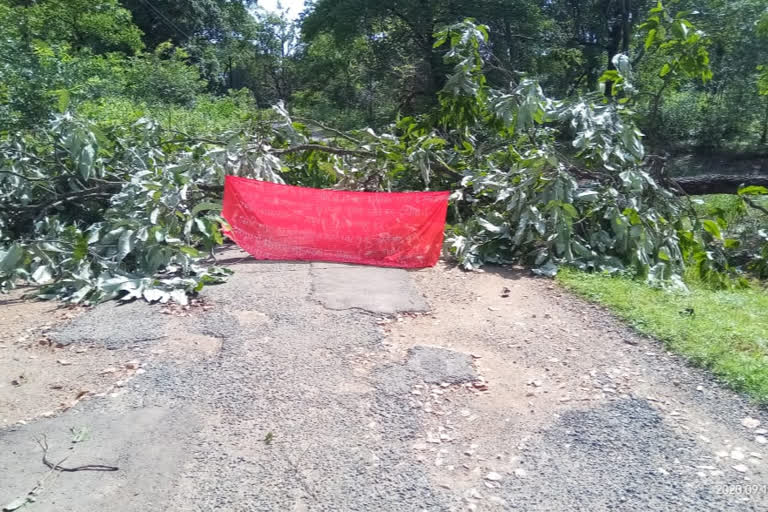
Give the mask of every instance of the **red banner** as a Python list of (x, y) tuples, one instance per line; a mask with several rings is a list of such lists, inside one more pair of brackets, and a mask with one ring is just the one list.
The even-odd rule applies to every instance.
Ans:
[(421, 268), (435, 265), (440, 256), (449, 192), (412, 192), (400, 193), (354, 192), (288, 186), (227, 175), (225, 184), (223, 216), (232, 228), (227, 235), (255, 258), (270, 260), (304, 260), (329, 261), (409, 268)]

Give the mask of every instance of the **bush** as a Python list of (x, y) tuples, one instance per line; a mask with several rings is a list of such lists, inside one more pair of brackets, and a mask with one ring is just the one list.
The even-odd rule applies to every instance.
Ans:
[(745, 97), (741, 94), (718, 94), (692, 89), (670, 93), (665, 97), (660, 109), (660, 122), (658, 126), (659, 132), (654, 136), (660, 141), (678, 141), (678, 144), (690, 144), (701, 148), (716, 149), (737, 145), (742, 146), (754, 146), (757, 142), (758, 131), (752, 129), (757, 119), (757, 114), (763, 110), (757, 103), (757, 95)]
[(249, 129), (253, 124), (266, 117), (270, 111), (258, 110), (248, 90), (232, 91), (223, 97), (206, 94), (196, 95), (187, 106), (167, 103), (150, 103), (146, 100), (123, 96), (111, 96), (83, 102), (75, 109), (81, 117), (92, 120), (102, 127), (128, 126), (144, 118), (153, 119), (165, 129), (201, 135), (217, 133), (230, 130)]
[(196, 97), (203, 92), (207, 83), (202, 79), (197, 68), (187, 63), (188, 55), (183, 49), (176, 48), (170, 43), (163, 43), (157, 47), (153, 53), (140, 56), (133, 59), (127, 74), (129, 91), (136, 98), (152, 102), (167, 103), (181, 105), (191, 105)]

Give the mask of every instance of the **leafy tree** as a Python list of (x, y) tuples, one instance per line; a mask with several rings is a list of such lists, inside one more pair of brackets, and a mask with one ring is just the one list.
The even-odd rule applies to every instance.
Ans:
[(188, 53), (191, 63), (197, 65), (210, 90), (218, 94), (226, 93), (228, 88), (240, 88), (233, 83), (234, 67), (247, 51), (248, 42), (254, 39), (256, 30), (250, 8), (255, 4), (254, 0), (121, 0), (123, 5), (133, 14), (133, 20), (144, 33), (143, 41), (150, 50), (170, 41), (174, 46), (182, 48)]
[[(763, 116), (760, 143), (764, 145), (768, 142), (768, 64), (761, 64), (756, 68), (759, 72), (757, 79), (758, 94), (765, 97), (765, 112)], [(762, 15), (757, 25), (758, 31), (758, 35), (768, 42), (768, 11)]]
[(708, 48), (709, 42), (704, 33), (699, 30), (685, 17), (687, 13), (683, 11), (672, 14), (659, 0), (656, 6), (650, 10), (650, 16), (639, 28), (644, 38), (642, 51), (651, 53), (653, 65), (657, 67), (658, 78), (661, 84), (651, 98), (650, 114), (647, 123), (652, 134), (658, 131), (658, 112), (664, 93), (667, 89), (697, 79), (704, 83), (712, 79), (713, 75), (710, 65), (710, 58)]
[(0, 0), (0, 32), (6, 36), (0, 39), (0, 123), (0, 130), (17, 128), (46, 120), (51, 110), (66, 110), (72, 97), (86, 97), (100, 94), (120, 71), (120, 60), (123, 53), (134, 54), (142, 48), (141, 33), (130, 21), (130, 13), (113, 0), (95, 2), (76, 0), (66, 3), (54, 1), (25, 2), (14, 0)]
[(180, 48), (174, 48), (171, 43), (167, 42), (157, 46), (152, 54), (138, 58), (132, 60), (126, 71), (126, 90), (137, 98), (149, 101), (177, 104), (191, 104), (204, 89), (206, 84), (201, 78), (197, 68), (188, 64), (188, 53)]
[[(259, 11), (256, 15), (251, 39), (240, 44), (234, 58), (234, 69), (242, 77), (237, 85), (246, 86), (253, 91), (258, 103), (267, 106), (274, 104), (281, 100), (289, 100), (297, 86), (296, 79), (297, 52), (300, 47), (298, 27), (295, 22), (289, 20), (287, 11), (277, 14)], [(232, 79), (230, 88), (237, 86)]]
[(620, 53), (629, 54), (632, 48), (635, 27), (642, 19), (650, 2), (645, 0), (556, 0), (551, 2), (542, 2), (544, 13), (557, 23), (560, 31), (560, 44), (566, 48), (578, 51), (580, 55), (568, 66), (563, 85), (569, 94), (575, 92), (581, 87), (588, 91), (595, 90), (602, 71), (606, 66), (612, 70), (614, 56)]
[(503, 66), (495, 66), (508, 75), (510, 67), (524, 65), (531, 59), (531, 51), (525, 52), (518, 41), (532, 39), (541, 18), (538, 8), (530, 1), (510, 3), (491, 1), (457, 1), (423, 0), (416, 2), (397, 0), (378, 1), (368, 0), (319, 0), (302, 21), (302, 29), (305, 37), (310, 40), (325, 32), (332, 34), (338, 40), (348, 42), (361, 35), (378, 40), (378, 44), (387, 43), (391, 51), (403, 56), (407, 55), (413, 63), (412, 80), (405, 81), (398, 103), (408, 112), (417, 111), (434, 104), (437, 92), (443, 87), (448, 68), (443, 61), (444, 50), (435, 47), (434, 33), (441, 27), (471, 17), (501, 27), (494, 41)]
[(756, 79), (755, 57), (768, 51), (767, 41), (761, 40), (756, 33), (756, 22), (765, 9), (764, 2), (752, 0), (723, 1), (719, 0), (708, 0), (703, 2), (685, 1), (673, 4), (681, 16), (693, 23), (702, 34), (701, 42), (706, 44), (713, 76), (705, 82), (688, 81), (679, 82), (669, 77), (659, 78), (657, 73), (663, 62), (658, 55), (648, 54), (639, 64), (638, 74), (649, 89), (665, 88), (658, 97), (658, 109), (654, 110), (655, 102), (649, 102), (643, 127), (659, 141), (665, 140), (667, 146), (689, 146), (716, 149), (757, 143), (757, 122), (763, 109), (751, 83)]
[(255, 2), (251, 0), (122, 0), (122, 4), (132, 13), (134, 23), (144, 32), (144, 42), (150, 49), (166, 41), (170, 41), (177, 45), (183, 45), (193, 43), (198, 40), (210, 41), (219, 41), (235, 37), (240, 33), (249, 21), (248, 8)]
[(119, 51), (131, 54), (143, 49), (142, 32), (131, 22), (131, 13), (120, 5), (119, 0), (71, 0), (64, 2), (53, 0), (30, 1), (26, 0), (0, 0), (0, 5), (6, 11), (1, 24), (3, 33), (16, 33), (21, 40), (28, 44), (35, 40), (41, 40), (51, 44), (67, 43), (74, 51), (86, 49), (94, 53), (104, 53), (112, 51)]
[(359, 36), (345, 43), (338, 42), (329, 34), (320, 34), (299, 51), (295, 65), (296, 72), (302, 87), (293, 94), (291, 103), (298, 111), (315, 118), (335, 121), (336, 125), (348, 128), (366, 125), (377, 127), (389, 124), (395, 116), (402, 96), (397, 92), (413, 79), (413, 66), (402, 59), (403, 51), (386, 38)]

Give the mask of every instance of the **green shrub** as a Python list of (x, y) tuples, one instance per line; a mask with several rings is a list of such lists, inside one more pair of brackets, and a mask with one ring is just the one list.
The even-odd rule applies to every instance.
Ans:
[(158, 102), (182, 105), (189, 105), (193, 103), (197, 95), (203, 92), (207, 83), (200, 77), (199, 69), (187, 63), (188, 54), (182, 48), (175, 48), (172, 44), (167, 42), (158, 46), (153, 53), (137, 57), (133, 59), (127, 74), (129, 90), (134, 97), (151, 102)]
[(258, 109), (249, 91), (245, 90), (231, 91), (228, 95), (223, 97), (206, 94), (200, 94), (190, 99), (189, 103), (182, 105), (159, 102), (152, 103), (144, 99), (122, 96), (111, 96), (82, 102), (77, 108), (77, 112), (80, 116), (94, 121), (102, 127), (128, 126), (143, 118), (155, 119), (163, 128), (200, 135), (219, 133), (225, 131), (249, 128), (253, 123), (265, 118), (270, 112)]

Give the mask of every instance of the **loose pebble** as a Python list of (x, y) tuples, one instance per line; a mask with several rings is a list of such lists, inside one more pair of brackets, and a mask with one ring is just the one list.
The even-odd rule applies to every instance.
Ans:
[(742, 425), (747, 428), (749, 429), (753, 429), (757, 428), (760, 424), (761, 423), (759, 420), (749, 417), (747, 417), (742, 420)]
[(487, 480), (494, 481), (499, 481), (503, 479), (502, 475), (496, 472), (490, 472), (485, 475), (485, 479)]

